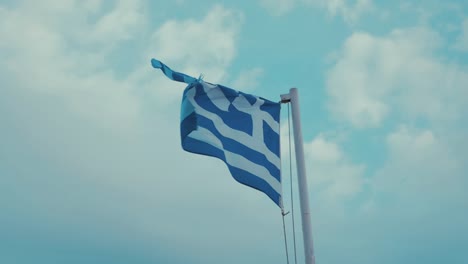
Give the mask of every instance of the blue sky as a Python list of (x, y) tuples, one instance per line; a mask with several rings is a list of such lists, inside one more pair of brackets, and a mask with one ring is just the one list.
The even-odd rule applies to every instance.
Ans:
[[(280, 211), (265, 195), (234, 182), (222, 161), (182, 152), (179, 137), (179, 105), (184, 85), (170, 81), (149, 66), (151, 57), (160, 59), (175, 69), (197, 77), (201, 72), (206, 80), (275, 100), (292, 87), (299, 87), (317, 263), (425, 263), (468, 263), (468, 193), (468, 59), (468, 1), (291, 0), (207, 1), (86, 0), (0, 1), (0, 249), (0, 262), (24, 264), (61, 263), (285, 263)], [(283, 150), (287, 149), (286, 111), (283, 111)], [(285, 172), (284, 188), (290, 188), (289, 175)], [(298, 258), (303, 260), (299, 239)]]

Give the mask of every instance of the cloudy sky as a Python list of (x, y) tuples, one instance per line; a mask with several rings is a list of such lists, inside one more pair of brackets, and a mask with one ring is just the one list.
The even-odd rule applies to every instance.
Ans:
[[(264, 194), (239, 184), (231, 178), (225, 165), (217, 159), (186, 153), (181, 150), (179, 135), (179, 106), (184, 85), (170, 81), (149, 66), (151, 57), (159, 58), (173, 68), (197, 77), (202, 73), (208, 81), (276, 100), (291, 87), (299, 87), (317, 263), (337, 264), (410, 263), (468, 263), (468, 105), (468, 5), (467, 1), (289, 0), (220, 1), (160, 0), (82, 0), (0, 0), (0, 263), (30, 264), (71, 263), (172, 263), (286, 263), (279, 209)], [(288, 168), (287, 151), (287, 109), (284, 105), (282, 114), (284, 167)], [(291, 185), (287, 169), (283, 174), (286, 191)], [(298, 259), (303, 261), (301, 243), (298, 239)], [(288, 233), (291, 240), (291, 220), (287, 218)]]

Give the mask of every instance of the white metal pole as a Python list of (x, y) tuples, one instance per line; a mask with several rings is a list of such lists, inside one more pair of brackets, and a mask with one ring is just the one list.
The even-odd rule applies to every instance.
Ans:
[(314, 254), (310, 211), (308, 189), (305, 164), (303, 142), (302, 131), (300, 117), (300, 113), (299, 100), (297, 88), (290, 88), (289, 99), (282, 95), (283, 102), (286, 98), (290, 100), (292, 111), (292, 115), (294, 138), (297, 171), (298, 175), (298, 181), (301, 213), (303, 236), (304, 241), (305, 261), (306, 264), (315, 264), (315, 256)]

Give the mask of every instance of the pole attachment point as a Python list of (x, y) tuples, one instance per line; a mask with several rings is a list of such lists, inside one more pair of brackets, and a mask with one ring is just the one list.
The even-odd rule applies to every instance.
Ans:
[(281, 100), (280, 103), (289, 103), (291, 100), (291, 96), (288, 92), (288, 94), (284, 94), (280, 95)]

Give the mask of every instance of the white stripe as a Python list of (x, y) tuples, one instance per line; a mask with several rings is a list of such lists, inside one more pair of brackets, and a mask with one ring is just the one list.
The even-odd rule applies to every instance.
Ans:
[(220, 150), (224, 152), (226, 159), (226, 163), (232, 166), (240, 169), (245, 170), (254, 175), (262, 179), (269, 185), (281, 196), (281, 184), (266, 168), (262, 166), (252, 162), (241, 155), (228, 151), (224, 150), (221, 141), (212, 133), (207, 129), (200, 126), (198, 129), (191, 132), (188, 137), (205, 142)]
[[(236, 97), (232, 103), (233, 107), (234, 106), (240, 111), (248, 114), (252, 114), (252, 108), (259, 110), (254, 112), (257, 114), (258, 111), (259, 118), (267, 123), (275, 132), (279, 134), (279, 123), (268, 113), (264, 111), (260, 110), (260, 106), (266, 102), (260, 98), (253, 96), (257, 99), (253, 106), (245, 97), (244, 95), (240, 94), (237, 98)], [(226, 97), (219, 87), (215, 85), (204, 82), (202, 82), (203, 87), (208, 96), (213, 103), (220, 109), (224, 111), (228, 111), (231, 103)]]
[(203, 82), (202, 83), (203, 87), (208, 97), (213, 103), (217, 107), (223, 111), (227, 111), (229, 110), (230, 102), (225, 96), (221, 89), (217, 88), (213, 85)]
[(274, 120), (270, 114), (260, 109), (260, 106), (266, 102), (258, 97), (255, 102), (252, 106), (242, 94), (233, 101), (233, 105), (240, 111), (244, 112), (251, 115), (253, 122), (253, 131), (252, 136), (257, 140), (263, 142), (264, 140), (264, 136), (263, 121), (267, 122), (267, 123), (272, 129), (274, 131), (279, 134), (279, 123)]
[(201, 115), (213, 121), (214, 125), (221, 134), (225, 137), (238, 141), (238, 142), (247, 146), (252, 149), (265, 155), (267, 159), (279, 169), (280, 169), (280, 158), (277, 156), (267, 148), (263, 141), (258, 140), (252, 137), (244, 132), (233, 129), (226, 125), (223, 121), (219, 116), (204, 109), (198, 105), (194, 98), (195, 93), (195, 89), (191, 89), (186, 93), (187, 98), (192, 104), (196, 109), (197, 114)]
[(265, 101), (259, 98), (255, 98), (258, 100), (253, 104), (255, 105), (251, 105), (248, 101), (243, 95), (239, 95), (233, 102), (233, 104), (239, 111), (250, 114), (253, 112), (252, 109), (258, 110), (259, 111), (254, 111), (257, 116), (258, 114), (258, 118), (266, 122), (275, 132), (279, 134), (279, 124), (270, 114), (266, 112), (261, 110), (260, 107), (262, 105), (266, 102)]

